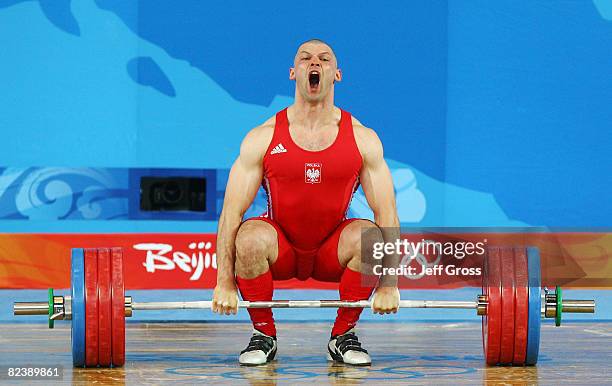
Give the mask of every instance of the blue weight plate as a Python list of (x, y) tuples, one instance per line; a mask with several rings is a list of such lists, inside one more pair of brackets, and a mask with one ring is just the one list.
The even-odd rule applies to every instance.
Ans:
[(71, 256), (71, 285), (72, 307), (72, 322), (71, 337), (73, 364), (76, 367), (84, 367), (85, 363), (85, 303), (84, 280), (84, 251), (80, 248), (73, 248)]
[(539, 351), (540, 339), (541, 313), (541, 279), (540, 256), (539, 251), (537, 247), (527, 247), (528, 261), (529, 304), (528, 325), (527, 352), (525, 362), (528, 365), (536, 365)]

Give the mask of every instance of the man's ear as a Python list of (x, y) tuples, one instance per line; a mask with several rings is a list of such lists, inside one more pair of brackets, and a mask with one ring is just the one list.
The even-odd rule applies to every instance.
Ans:
[(337, 69), (335, 74), (334, 77), (334, 82), (340, 82), (342, 79), (342, 71), (339, 69)]
[(292, 66), (289, 70), (289, 79), (291, 80), (295, 80), (296, 76), (295, 78), (295, 70)]

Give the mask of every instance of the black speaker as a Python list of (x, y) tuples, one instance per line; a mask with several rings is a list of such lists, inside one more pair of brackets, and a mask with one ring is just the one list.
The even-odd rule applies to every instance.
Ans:
[(145, 211), (189, 211), (202, 212), (206, 211), (206, 179), (197, 177), (141, 177), (140, 184), (140, 210)]

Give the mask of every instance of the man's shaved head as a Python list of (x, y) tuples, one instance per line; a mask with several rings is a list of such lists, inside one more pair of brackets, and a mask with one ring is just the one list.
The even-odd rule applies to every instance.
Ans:
[(329, 49), (331, 53), (334, 57), (336, 60), (336, 64), (337, 62), (337, 58), (335, 53), (333, 49), (330, 44), (325, 41), (321, 39), (315, 38), (313, 38), (308, 40), (301, 43), (298, 47), (297, 53), (298, 52), (299, 53), (302, 47), (310, 43), (326, 45)]

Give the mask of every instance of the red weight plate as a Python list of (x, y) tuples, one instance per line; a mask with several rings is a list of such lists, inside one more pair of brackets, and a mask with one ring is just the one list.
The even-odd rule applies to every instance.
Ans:
[(515, 295), (514, 272), (514, 248), (501, 248), (502, 296), (502, 314), (501, 329), (500, 364), (511, 364), (513, 360), (515, 334), (514, 330), (515, 318)]
[(86, 337), (85, 339), (86, 367), (96, 367), (98, 364), (98, 310), (98, 278), (97, 249), (85, 249), (85, 300), (86, 306), (85, 327)]
[(111, 279), (110, 250), (107, 248), (98, 248), (98, 311), (99, 317), (98, 321), (99, 341), (99, 348), (98, 346), (99, 357), (98, 361), (100, 366), (108, 368), (111, 364), (111, 332), (112, 328), (111, 319)]
[(492, 247), (488, 248), (484, 263), (483, 282), (483, 292), (487, 297), (487, 314), (482, 318), (483, 338), (483, 344), (485, 355), (485, 360), (488, 365), (495, 365), (499, 363), (500, 350), (501, 328), (501, 308), (502, 304), (501, 293), (501, 272), (500, 249)]
[(515, 250), (515, 288), (516, 292), (515, 315), (515, 332), (514, 351), (513, 364), (518, 365), (524, 365), (526, 357), (527, 347), (529, 303), (528, 268), (527, 253), (526, 248), (517, 248)]
[(123, 269), (123, 257), (121, 248), (111, 248), (111, 268), (112, 312), (112, 362), (114, 366), (122, 366), (125, 362), (125, 307)]

